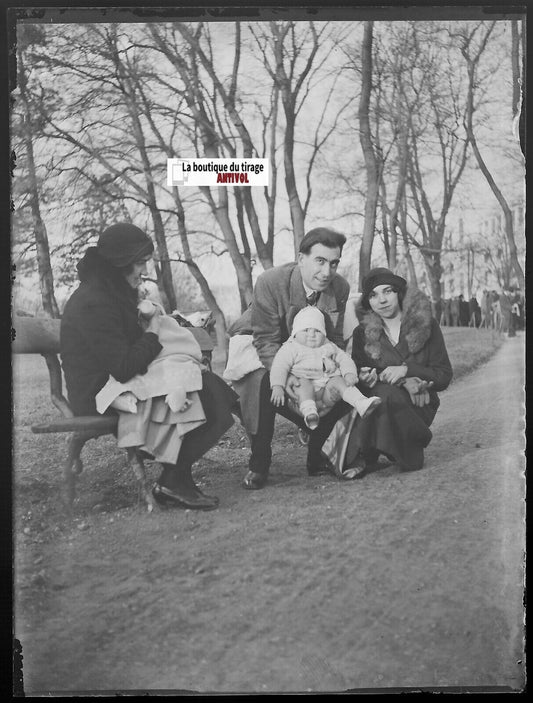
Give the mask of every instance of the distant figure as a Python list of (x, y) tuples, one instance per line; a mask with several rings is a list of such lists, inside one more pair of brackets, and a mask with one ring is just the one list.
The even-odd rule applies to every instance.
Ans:
[(481, 328), (485, 327), (487, 329), (492, 326), (492, 317), (491, 300), (489, 292), (485, 288), (482, 293), (481, 306), (481, 319), (479, 327)]
[(452, 298), (450, 304), (451, 326), (455, 327), (460, 325), (460, 300), (458, 296)]
[(490, 293), (491, 306), (492, 328), (500, 332), (501, 332), (502, 328), (502, 317), (501, 310), (500, 297), (498, 293), (494, 290)]
[(470, 317), (469, 312), (469, 305), (467, 301), (465, 301), (463, 295), (459, 295), (460, 317), (460, 325), (464, 327), (468, 327)]
[(503, 332), (508, 334), (509, 338), (517, 335), (514, 327), (514, 322), (512, 314), (512, 304), (511, 300), (512, 294), (509, 289), (505, 289), (500, 296), (501, 325), (501, 328)]
[(476, 299), (473, 295), (468, 302), (469, 310), (469, 321), (468, 326), (470, 327), (479, 328), (481, 321), (481, 309)]
[(442, 309), (441, 320), (441, 325), (446, 326), (451, 326), (452, 323), (451, 318), (451, 299), (443, 299), (442, 303), (443, 303)]
[(512, 298), (512, 308), (511, 308), (515, 329), (516, 330), (523, 329), (522, 312), (521, 299), (520, 292), (516, 291)]

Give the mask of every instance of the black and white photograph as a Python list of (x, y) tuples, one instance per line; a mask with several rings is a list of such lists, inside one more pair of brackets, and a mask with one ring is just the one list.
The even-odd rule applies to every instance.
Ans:
[(173, 696), (404, 693), (524, 693), (526, 685), (525, 602), (526, 546), (526, 5), (427, 2), (331, 5), (190, 3), (74, 6), (14, 5), (6, 10), (10, 180), (12, 642), (13, 696)]

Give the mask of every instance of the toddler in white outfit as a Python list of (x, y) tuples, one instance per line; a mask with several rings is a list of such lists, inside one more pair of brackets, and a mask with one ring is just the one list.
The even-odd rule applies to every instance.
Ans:
[(307, 426), (312, 430), (318, 426), (319, 420), (318, 401), (322, 408), (330, 408), (336, 402), (331, 393), (334, 389), (339, 392), (343, 400), (353, 406), (361, 417), (369, 415), (381, 402), (380, 397), (374, 396), (368, 398), (362, 394), (356, 386), (358, 378), (356, 365), (349, 355), (327, 339), (323, 313), (316, 307), (310, 306), (298, 312), (293, 321), (291, 337), (280, 347), (273, 361), (270, 373), (271, 392), (271, 402), (278, 407), (285, 403), (285, 390), (290, 375), (298, 379), (299, 385), (293, 388), (298, 399), (299, 409)]

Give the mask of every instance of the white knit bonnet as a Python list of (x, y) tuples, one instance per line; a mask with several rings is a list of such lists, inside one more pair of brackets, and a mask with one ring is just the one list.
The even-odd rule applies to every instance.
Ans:
[(298, 332), (310, 328), (318, 329), (322, 334), (326, 335), (325, 322), (323, 313), (316, 306), (308, 306), (297, 313), (293, 321), (291, 337), (293, 337)]

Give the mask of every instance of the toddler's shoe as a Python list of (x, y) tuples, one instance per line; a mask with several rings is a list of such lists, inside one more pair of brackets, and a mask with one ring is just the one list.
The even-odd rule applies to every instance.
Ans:
[(382, 402), (381, 398), (376, 396), (372, 396), (358, 401), (356, 409), (360, 416), (364, 418), (369, 416)]
[(307, 427), (311, 430), (315, 430), (318, 426), (320, 418), (317, 412), (311, 412), (304, 417), (304, 421)]

